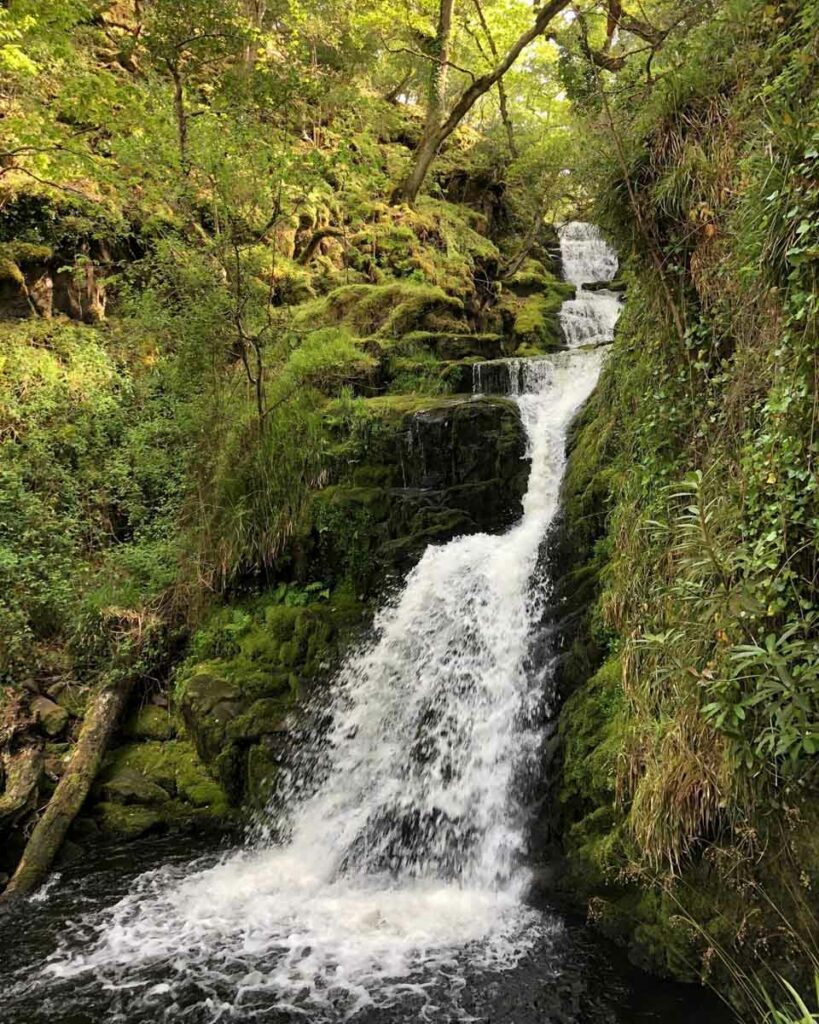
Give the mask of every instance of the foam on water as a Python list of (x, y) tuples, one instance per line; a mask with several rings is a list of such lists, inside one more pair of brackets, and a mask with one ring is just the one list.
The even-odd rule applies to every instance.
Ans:
[[(377, 616), (372, 641), (349, 658), (332, 686), (329, 729), (317, 736), (312, 785), (300, 786), (295, 772), (285, 841), (277, 845), (263, 838), (215, 863), (162, 868), (142, 875), (127, 896), (105, 913), (80, 922), (46, 967), (53, 979), (94, 978), (96, 984), (130, 988), (132, 999), (167, 1008), (185, 985), (196, 984), (196, 1019), (217, 1020), (237, 1013), (245, 1020), (260, 1005), (307, 1013), (311, 1020), (338, 1019), (369, 1005), (389, 1005), (410, 994), (428, 1001), (431, 991), (448, 990), (455, 1003), (463, 966), (500, 970), (513, 966), (532, 942), (561, 927), (525, 906), (528, 813), (521, 779), (537, 765), (550, 669), (531, 657), (549, 586), (536, 572), (540, 545), (557, 508), (567, 426), (596, 383), (602, 352), (579, 347), (611, 337), (618, 307), (610, 294), (581, 292), (583, 329), (578, 310), (563, 318), (570, 351), (509, 367), (525, 428), (532, 467), (521, 521), (502, 536), (473, 535), (428, 549), (400, 592)], [(560, 233), (565, 274), (577, 284), (612, 277), (617, 258), (589, 225), (570, 224)]]

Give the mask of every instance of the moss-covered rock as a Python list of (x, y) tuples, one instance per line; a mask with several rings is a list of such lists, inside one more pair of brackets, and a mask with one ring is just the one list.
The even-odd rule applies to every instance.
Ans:
[(178, 675), (177, 694), (186, 729), (199, 754), (235, 803), (263, 804), (287, 740), (290, 716), (298, 698), (337, 661), (365, 610), (356, 594), (375, 593), (389, 575), (406, 570), (429, 543), (446, 541), (456, 534), (499, 528), (517, 516), (528, 476), (524, 433), (516, 403), (500, 398), (429, 397), (403, 394), (356, 401), (352, 410), (343, 405), (328, 412), (337, 482), (316, 493), (312, 504), (310, 534), (302, 539), (297, 569), (308, 580), (320, 576), (326, 583), (286, 586), (242, 605), (219, 609), (194, 637), (188, 661)]
[(498, 358), (505, 353), (507, 343), (502, 335), (494, 333), (460, 332), (456, 331), (428, 331), (418, 330), (406, 334), (402, 340), (404, 344), (414, 344), (435, 354), (439, 359), (448, 361), (465, 359), (471, 357), (486, 359)]
[(377, 589), (389, 574), (405, 570), (429, 543), (446, 541), (456, 534), (502, 528), (520, 513), (520, 501), (528, 479), (524, 433), (516, 403), (503, 398), (487, 398), (396, 396), (359, 402), (351, 418), (339, 418), (337, 432), (336, 472), (339, 482), (318, 492), (313, 501), (310, 563), (334, 580), (352, 579), (360, 593)]
[(553, 287), (558, 287), (565, 292), (566, 298), (572, 297), (574, 293), (573, 286), (558, 281), (553, 274), (549, 272), (542, 262), (534, 259), (527, 259), (513, 275), (505, 279), (503, 285), (517, 296), (524, 297), (544, 292)]
[(498, 306), (502, 321), (504, 332), (508, 339), (506, 354), (535, 355), (558, 348), (563, 344), (558, 314), (564, 301), (573, 297), (575, 289), (573, 285), (560, 281), (551, 274), (536, 272), (530, 269), (520, 271), (505, 287)]
[(67, 710), (56, 703), (43, 696), (36, 696), (32, 702), (32, 712), (37, 723), (47, 736), (53, 738), (63, 732), (69, 720), (69, 714)]
[(177, 733), (177, 724), (170, 712), (167, 708), (151, 704), (147, 704), (139, 709), (126, 720), (123, 727), (123, 735), (131, 739), (140, 740), (163, 740), (170, 739)]
[(277, 593), (262, 596), (241, 606), (226, 607), (215, 612), (194, 637), (191, 655), (177, 678), (177, 695), (188, 735), (192, 738), (201, 759), (217, 777), (234, 803), (243, 803), (250, 795), (255, 803), (263, 802), (258, 764), (261, 755), (248, 752), (261, 743), (269, 760), (286, 742), (288, 716), (298, 698), (335, 663), (365, 611), (362, 603), (346, 589), (336, 591), (281, 587)]
[(118, 803), (104, 801), (97, 804), (94, 809), (95, 817), (101, 831), (125, 838), (136, 838), (162, 826), (163, 822), (161, 814), (154, 808), (136, 805), (125, 805)]
[(296, 315), (296, 323), (311, 327), (341, 325), (361, 337), (379, 334), (388, 337), (400, 337), (415, 329), (422, 329), (426, 324), (435, 330), (435, 318), (450, 318), (456, 323), (463, 310), (463, 303), (434, 285), (408, 281), (391, 281), (380, 285), (352, 284), (337, 288), (324, 297), (300, 307)]
[(272, 737), (264, 736), (260, 742), (254, 744), (248, 749), (246, 767), (246, 786), (247, 800), (251, 807), (258, 809), (263, 808), (267, 803), (280, 766), (280, 752)]
[(104, 799), (115, 803), (151, 805), (161, 804), (168, 800), (169, 794), (160, 786), (135, 768), (124, 766), (118, 771), (110, 775), (100, 786), (100, 792)]
[(156, 828), (184, 825), (194, 822), (223, 820), (230, 810), (224, 789), (211, 777), (198, 757), (192, 743), (184, 740), (152, 741), (123, 744), (108, 754), (96, 783), (90, 806), (90, 814), (103, 831), (128, 836), (135, 836)]

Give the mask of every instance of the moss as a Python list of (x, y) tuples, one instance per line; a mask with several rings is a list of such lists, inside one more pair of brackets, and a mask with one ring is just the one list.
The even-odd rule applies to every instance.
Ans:
[(412, 531), (405, 536), (385, 542), (379, 550), (379, 555), (386, 563), (398, 566), (405, 565), (421, 555), (430, 544), (443, 543), (458, 535), (474, 529), (474, 521), (463, 511), (451, 509), (431, 510), (426, 517), (418, 517), (414, 522)]
[(20, 241), (0, 243), (0, 281), (9, 281), (21, 288), (25, 286), (25, 278), (22, 267), (26, 265), (46, 262), (52, 258), (54, 254), (52, 248), (46, 245), (29, 243)]
[(110, 753), (105, 760), (98, 785), (106, 800), (102, 802), (138, 803), (150, 805), (162, 821), (179, 820), (186, 815), (197, 817), (201, 811), (214, 818), (228, 814), (228, 802), (223, 788), (211, 778), (199, 759), (192, 743), (185, 740), (161, 741), (150, 741), (123, 745)]
[(275, 695), (290, 699), (299, 686), (318, 675), (321, 665), (327, 658), (328, 646), (340, 628), (335, 614), (346, 602), (332, 600), (299, 608), (272, 603), (257, 609), (252, 622), (236, 637), (237, 649), (233, 656), (201, 663), (193, 669), (196, 674), (211, 673), (243, 699)]
[(554, 323), (550, 321), (550, 312), (548, 302), (545, 296), (541, 294), (533, 294), (525, 299), (516, 312), (514, 322), (514, 335), (519, 344), (526, 345), (536, 348), (541, 347), (555, 347), (559, 342)]
[(619, 657), (613, 656), (567, 700), (560, 718), (560, 731), (563, 744), (563, 768), (560, 798), (564, 820), (564, 844), (567, 865), (563, 884), (575, 897), (588, 904), (590, 915), (602, 934), (628, 947), (630, 960), (648, 970), (685, 980), (694, 980), (699, 955), (692, 941), (692, 931), (681, 918), (681, 903), (661, 890), (645, 890), (628, 884), (622, 876), (623, 866), (634, 862), (637, 851), (629, 826), (627, 811), (615, 801), (615, 782), (618, 759), (622, 754), (627, 734), (628, 718), (622, 687), (622, 670)]
[(95, 816), (101, 831), (129, 838), (136, 838), (163, 825), (162, 815), (155, 808), (109, 802), (100, 802), (94, 808)]
[(415, 327), (420, 327), (430, 315), (447, 313), (458, 316), (464, 307), (460, 300), (449, 296), (441, 289), (431, 285), (405, 281), (392, 281), (377, 285), (357, 284), (345, 285), (330, 292), (326, 297), (301, 306), (295, 317), (296, 325), (306, 327), (342, 325), (361, 337), (379, 334), (389, 337), (402, 336)]
[(162, 804), (169, 798), (168, 792), (141, 772), (131, 767), (124, 766), (120, 768), (113, 774), (109, 773), (107, 778), (100, 787), (101, 792), (105, 800), (117, 803), (130, 804), (134, 803), (148, 806)]
[[(480, 268), (489, 277), (501, 258), (497, 246), (485, 235), (486, 221), (474, 211), (439, 200), (423, 196), (413, 208), (405, 207), (397, 208), (370, 202), (366, 211), (362, 205), (360, 216), (368, 222), (347, 236), (347, 265), (358, 272), (366, 272), (373, 282), (385, 276), (418, 279), (443, 289), (453, 295), (462, 296), (473, 293), (475, 272)], [(405, 164), (405, 153), (401, 154), (400, 165)]]
[[(574, 295), (574, 286), (561, 281), (549, 274), (542, 278), (527, 274), (524, 282), (504, 289), (498, 308), (506, 333), (510, 335), (510, 339), (516, 354), (527, 355), (541, 354), (562, 345), (563, 340), (559, 324), (559, 313), (562, 303)], [(538, 277), (537, 286), (533, 282)]]
[(502, 283), (517, 295), (525, 296), (548, 289), (556, 280), (553, 275), (549, 273), (542, 262), (532, 259), (527, 259), (516, 273)]
[(227, 732), (228, 737), (233, 740), (257, 740), (263, 736), (275, 733), (280, 729), (285, 717), (292, 706), (290, 700), (285, 698), (263, 698), (253, 702), (249, 708), (229, 725)]
[[(353, 628), (360, 622), (364, 608), (352, 593), (342, 587), (323, 600), (303, 605), (287, 605), (268, 594), (242, 606), (219, 609), (193, 639), (193, 655), (179, 672), (176, 691), (187, 730), (199, 754), (224, 787), (233, 802), (242, 802), (247, 792), (247, 745), (279, 731), (284, 718), (303, 689), (317, 681), (337, 659)], [(293, 591), (296, 597), (309, 591)]]
[(377, 549), (387, 536), (384, 524), (389, 520), (390, 502), (388, 490), (383, 487), (348, 487), (337, 485), (325, 489), (315, 496), (311, 513), (317, 544), (316, 556), (324, 571), (336, 579), (349, 579), (359, 591), (366, 589), (368, 579), (373, 569)]
[(316, 291), (314, 287), (313, 274), (305, 267), (288, 258), (280, 256), (275, 261), (271, 273), (272, 282), (275, 286), (276, 296), (276, 301), (281, 304), (290, 306), (308, 302), (316, 298)]
[(681, 913), (681, 904), (662, 891), (657, 889), (642, 892), (631, 905), (621, 908), (628, 911), (628, 917), (639, 922), (632, 931), (629, 946), (632, 961), (645, 969), (664, 976), (686, 981), (697, 981), (700, 977), (700, 955), (697, 950), (696, 931)]
[[(316, 546), (313, 554), (315, 565), (334, 579), (350, 578), (359, 592), (366, 593), (382, 582), (386, 572), (404, 570), (428, 543), (442, 542), (457, 534), (506, 525), (519, 510), (518, 500), (528, 478), (528, 465), (523, 459), (525, 447), (519, 412), (514, 402), (499, 396), (476, 398), (398, 395), (359, 401), (352, 421), (340, 421), (344, 438), (336, 449), (338, 483), (315, 495), (311, 513)], [(361, 466), (373, 463), (371, 474)], [(368, 487), (356, 486), (365, 479)]]
[(49, 690), (49, 694), (55, 702), (65, 709), (71, 716), (79, 718), (84, 717), (93, 688), (88, 686), (70, 683)]
[(466, 359), (471, 357), (481, 359), (496, 359), (507, 353), (504, 338), (498, 333), (470, 333), (447, 330), (431, 331), (411, 331), (403, 337), (403, 343), (416, 345), (432, 352), (440, 359), (449, 361)]
[(122, 730), (124, 735), (130, 739), (145, 740), (160, 740), (171, 739), (176, 733), (178, 727), (168, 709), (151, 704), (148, 704), (140, 708), (126, 720)]
[(54, 251), (52, 246), (15, 240), (0, 246), (0, 250), (19, 264), (23, 265), (28, 264), (45, 263), (54, 258)]
[(14, 260), (0, 256), (0, 281), (9, 281), (21, 287), (25, 285), (25, 278), (20, 268)]
[(564, 747), (563, 782), (561, 797), (563, 801), (574, 800), (593, 807), (611, 805), (613, 801), (616, 760), (622, 746), (625, 722), (625, 711), (622, 687), (622, 668), (618, 656), (611, 656), (595, 674), (568, 699), (561, 714), (560, 729)]

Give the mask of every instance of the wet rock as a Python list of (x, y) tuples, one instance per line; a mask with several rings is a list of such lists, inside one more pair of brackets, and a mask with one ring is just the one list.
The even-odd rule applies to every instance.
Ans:
[(278, 751), (274, 743), (269, 742), (269, 738), (265, 737), (262, 742), (255, 744), (249, 748), (247, 755), (246, 778), (247, 801), (250, 805), (257, 808), (263, 808), (267, 803), (279, 769)]
[(77, 863), (83, 858), (84, 852), (83, 847), (78, 843), (73, 840), (66, 840), (62, 845), (58, 854), (55, 860), (55, 866), (60, 869), (69, 865)]
[(621, 279), (610, 281), (604, 281), (590, 282), (583, 285), (584, 290), (593, 292), (600, 291), (609, 291), (617, 293), (624, 293), (627, 289), (627, 282)]
[(347, 479), (317, 493), (313, 506), (313, 532), (305, 572), (334, 582), (352, 578), (359, 593), (371, 593), (397, 572), (405, 572), (429, 543), (442, 543), (457, 535), (502, 529), (519, 516), (529, 468), (525, 458), (525, 434), (516, 403), (505, 398), (454, 396), (443, 398), (394, 397), (373, 399), (363, 405), (370, 418), (363, 423), (360, 450), (350, 451), (340, 475)]
[[(400, 460), (405, 486), (436, 490), (444, 490), (470, 483), (484, 483), (505, 478), (513, 482), (525, 452), (525, 441), (517, 407), (512, 403), (488, 399), (464, 399), (419, 410), (406, 420), (400, 446)], [(511, 503), (520, 495), (510, 495)]]
[(503, 359), (479, 363), (472, 367), (472, 378), (475, 391), (487, 395), (503, 395), (518, 394), (524, 390), (525, 376), (524, 364), (521, 360), (513, 359)]

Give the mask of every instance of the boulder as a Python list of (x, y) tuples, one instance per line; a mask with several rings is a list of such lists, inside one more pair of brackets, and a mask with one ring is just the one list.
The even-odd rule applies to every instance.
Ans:
[(127, 805), (111, 802), (103, 802), (96, 805), (95, 810), (99, 826), (102, 831), (128, 838), (136, 838), (162, 825), (162, 815), (153, 808), (135, 805)]
[(195, 823), (217, 822), (231, 814), (225, 791), (208, 773), (198, 757), (192, 743), (185, 740), (171, 739), (162, 741), (144, 740), (119, 746), (107, 755), (90, 803), (91, 822), (96, 822), (102, 830), (124, 836), (138, 835), (150, 829), (185, 826)]
[(242, 694), (240, 686), (204, 668), (186, 678), (181, 708), (188, 735), (192, 738), (201, 759), (207, 764), (214, 761), (227, 744), (227, 726), (247, 709), (248, 703)]
[(525, 433), (516, 402), (502, 397), (452, 396), (446, 397), (388, 396), (361, 403), (368, 416), (361, 425), (361, 443), (342, 448), (345, 461), (339, 468), (340, 482), (318, 492), (313, 501), (313, 525), (305, 574), (336, 582), (351, 579), (359, 593), (372, 593), (397, 573), (407, 571), (429, 543), (442, 543), (457, 535), (503, 529), (519, 516), (528, 477)]
[(158, 706), (154, 704), (149, 704), (142, 707), (127, 719), (123, 727), (123, 734), (130, 739), (143, 740), (165, 740), (170, 739), (176, 734), (177, 728), (176, 723), (167, 708)]
[(168, 800), (169, 796), (167, 791), (134, 768), (124, 767), (105, 780), (99, 789), (104, 799), (113, 803), (150, 805), (161, 804)]

